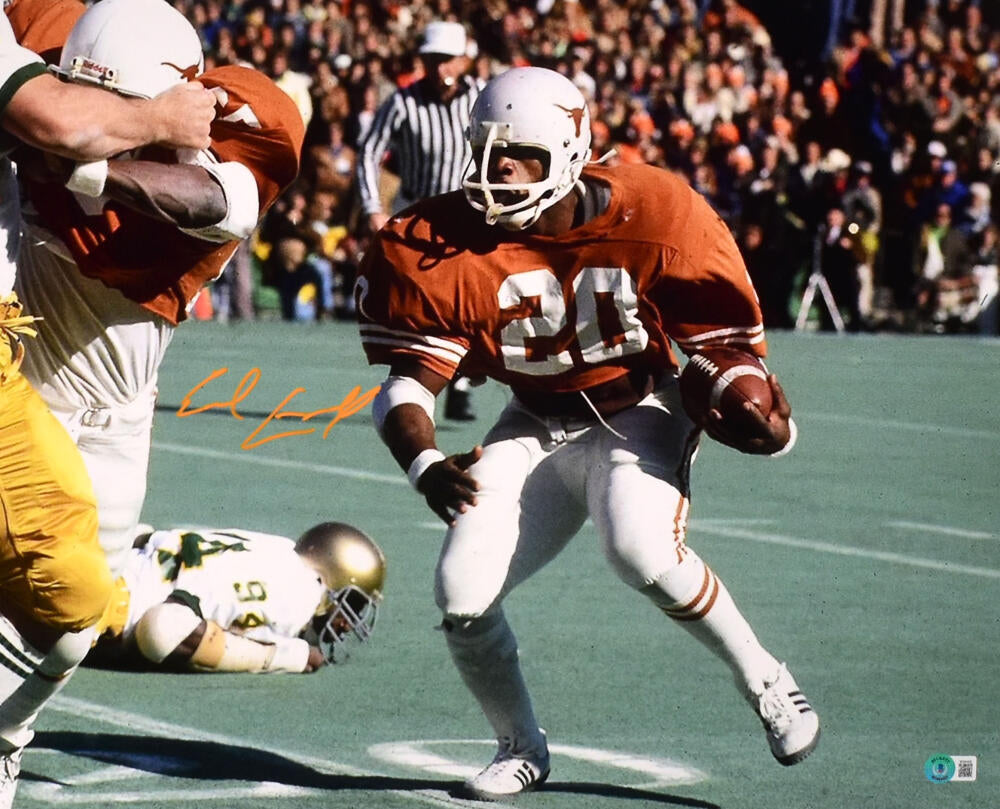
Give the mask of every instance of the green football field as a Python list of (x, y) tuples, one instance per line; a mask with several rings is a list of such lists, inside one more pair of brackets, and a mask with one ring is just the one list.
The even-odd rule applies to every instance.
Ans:
[[(738, 696), (726, 667), (617, 579), (602, 559), (594, 530), (588, 525), (560, 558), (510, 597), (507, 604), (538, 713), (552, 748), (552, 777), (541, 790), (511, 802), (540, 809), (682, 807), (741, 809), (986, 809), (1000, 805), (1000, 340), (773, 334), (769, 364), (782, 378), (802, 433), (796, 450), (784, 459), (751, 458), (706, 441), (695, 468), (690, 543), (722, 577), (768, 648), (786, 661), (822, 718), (823, 736), (817, 751), (801, 765), (785, 769), (772, 760), (756, 717)], [(363, 807), (402, 809), (479, 805), (450, 796), (450, 789), (493, 756), (488, 727), (449, 662), (432, 597), (433, 569), (443, 531), (375, 436), (366, 410), (332, 423), (383, 376), (365, 365), (352, 324), (188, 324), (180, 328), (163, 367), (144, 520), (158, 527), (185, 525), (250, 528), (294, 536), (319, 520), (336, 519), (356, 524), (379, 540), (390, 562), (386, 598), (374, 640), (346, 664), (311, 675), (186, 676), (81, 670), (40, 721), (36, 741), (26, 754), (17, 806), (262, 808)], [(479, 422), (440, 426), (440, 443), (447, 452), (471, 448), (507, 397), (492, 383), (476, 391)], [(934, 754), (978, 756), (977, 781), (934, 784), (924, 776), (925, 762)], [(316, 415), (266, 419), (283, 401), (285, 411)], [(187, 397), (187, 410), (218, 406), (180, 419), (176, 413)]]

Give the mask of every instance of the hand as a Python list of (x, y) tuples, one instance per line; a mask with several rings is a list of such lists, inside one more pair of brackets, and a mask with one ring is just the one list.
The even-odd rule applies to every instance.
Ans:
[(379, 231), (385, 224), (389, 218), (386, 214), (380, 212), (370, 214), (368, 220), (370, 230), (373, 234)]
[(313, 673), (327, 664), (325, 657), (320, 649), (316, 646), (310, 645), (309, 654), (305, 668), (303, 670), (304, 673)]
[(750, 430), (741, 429), (739, 433), (726, 429), (722, 414), (716, 409), (709, 410), (707, 422), (702, 426), (712, 438), (745, 453), (770, 455), (784, 448), (792, 436), (789, 422), (791, 414), (791, 407), (775, 374), (769, 374), (768, 379), (772, 394), (772, 409), (766, 417), (750, 402), (744, 402), (744, 408), (754, 421), (754, 428)]
[(182, 82), (152, 99), (148, 103), (156, 133), (156, 142), (174, 148), (199, 150), (208, 148), (211, 143), (210, 128), (215, 116), (218, 97), (199, 82)]
[(483, 456), (483, 447), (478, 445), (469, 452), (450, 456), (433, 464), (420, 476), (417, 487), (420, 492), (424, 494), (429, 507), (449, 526), (454, 523), (454, 513), (464, 513), (468, 508), (476, 505), (477, 499), (475, 494), (479, 489), (479, 483), (466, 471)]

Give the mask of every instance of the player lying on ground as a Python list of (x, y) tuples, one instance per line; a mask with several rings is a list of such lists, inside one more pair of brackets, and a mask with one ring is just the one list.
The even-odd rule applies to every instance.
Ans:
[(134, 668), (162, 667), (172, 670), (203, 672), (312, 672), (327, 664), (343, 662), (349, 655), (351, 646), (371, 638), (381, 600), (386, 568), (384, 555), (376, 543), (361, 531), (343, 523), (322, 523), (306, 531), (297, 541), (285, 537), (242, 530), (172, 529), (143, 533), (136, 539), (102, 625), (103, 632), (88, 661), (98, 665)]

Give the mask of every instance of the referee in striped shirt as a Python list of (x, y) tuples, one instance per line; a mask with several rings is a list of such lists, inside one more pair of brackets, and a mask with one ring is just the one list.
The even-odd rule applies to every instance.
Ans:
[[(484, 83), (468, 75), (475, 49), (462, 23), (435, 21), (426, 25), (419, 51), (425, 74), (422, 79), (393, 93), (378, 110), (370, 128), (359, 145), (357, 176), (362, 208), (372, 232), (379, 231), (390, 215), (383, 211), (379, 193), (379, 177), (383, 160), (388, 151), (392, 150), (401, 182), (390, 213), (396, 213), (422, 198), (459, 189), (472, 155), (466, 136), (471, 109)], [(469, 421), (475, 417), (471, 407), (468, 379), (458, 378), (449, 385), (445, 401), (445, 418)]]

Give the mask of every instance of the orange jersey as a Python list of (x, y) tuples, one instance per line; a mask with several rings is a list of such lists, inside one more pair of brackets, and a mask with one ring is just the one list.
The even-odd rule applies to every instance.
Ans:
[[(175, 324), (186, 318), (186, 308), (204, 284), (218, 276), (236, 249), (238, 241), (212, 242), (186, 234), (170, 224), (152, 219), (114, 201), (106, 202), (100, 215), (87, 215), (77, 202), (75, 195), (58, 184), (29, 182), (28, 195), (37, 212), (37, 223), (61, 238), (82, 273), (122, 292), (126, 297)], [(197, 79), (209, 88), (216, 88), (220, 98), (217, 115), (211, 129), (211, 153), (221, 162), (238, 161), (253, 173), (257, 187), (261, 216), (297, 175), (304, 132), (301, 116), (291, 99), (264, 74), (246, 67), (228, 66), (209, 70)], [(151, 149), (138, 157), (160, 160), (165, 150)], [(167, 152), (163, 162), (175, 162), (177, 156)]]
[(81, 0), (10, 0), (4, 3), (4, 9), (18, 42), (21, 46), (37, 53), (49, 64), (57, 64), (61, 50), (74, 24), (87, 8)]
[(537, 392), (574, 392), (604, 383), (640, 367), (656, 373), (678, 368), (671, 339), (688, 354), (707, 344), (728, 344), (764, 357), (766, 346), (758, 300), (737, 247), (727, 227), (709, 205), (677, 175), (650, 166), (588, 167), (584, 176), (610, 185), (610, 202), (604, 212), (586, 224), (556, 237), (515, 234), (485, 224), (482, 214), (471, 209), (461, 191), (428, 199), (389, 221), (367, 253), (356, 290), (361, 336), (369, 362), (390, 364), (397, 359), (414, 359), (430, 370), (449, 378), (459, 370), (468, 376), (487, 375), (518, 390)]

